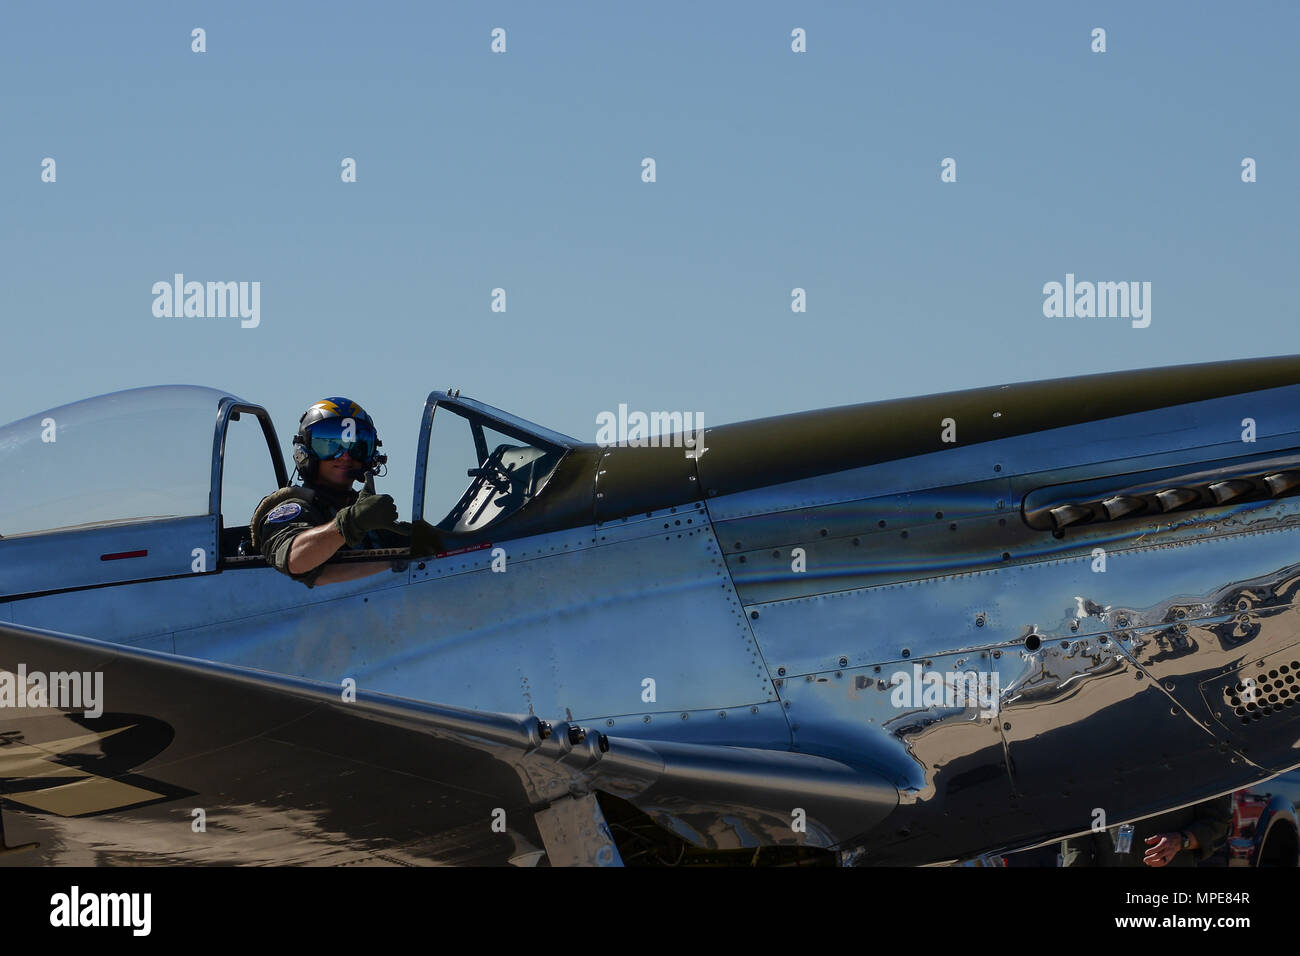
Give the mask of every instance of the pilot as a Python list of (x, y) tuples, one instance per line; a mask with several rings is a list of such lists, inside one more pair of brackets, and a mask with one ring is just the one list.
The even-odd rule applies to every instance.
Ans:
[[(250, 539), (271, 566), (308, 587), (369, 576), (391, 567), (399, 571), (403, 566), (387, 560), (325, 565), (329, 558), (342, 548), (357, 550), (410, 547), (412, 558), (434, 554), (439, 547), (435, 530), (422, 521), (413, 526), (401, 522), (392, 496), (375, 494), (370, 476), (388, 457), (379, 453), (380, 443), (371, 417), (358, 405), (347, 398), (331, 397), (312, 404), (301, 417), (293, 442), (293, 458), (303, 484), (280, 489), (261, 500), (250, 523)], [(367, 485), (358, 492), (352, 486), (363, 479)]]
[(1137, 821), (1133, 826), (1131, 837), (1122, 838), (1117, 827), (1062, 842), (1061, 849), (1064, 866), (1139, 867), (1194, 866), (1211, 856), (1226, 840), (1232, 816), (1232, 802), (1229, 794), (1194, 805)]

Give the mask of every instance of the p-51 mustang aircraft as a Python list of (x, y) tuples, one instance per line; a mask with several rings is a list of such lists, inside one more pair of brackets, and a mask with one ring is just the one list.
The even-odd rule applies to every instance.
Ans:
[(596, 864), (725, 861), (929, 864), (1039, 844), (1090, 829), (1101, 807), (1108, 826), (1228, 792), (1300, 765), (1300, 637), (1294, 603), (1300, 571), (1300, 356), (1087, 376), (836, 408), (710, 428), (695, 446), (607, 447), (577, 441), (450, 392), (429, 394), (419, 430), (412, 515), (438, 527), (445, 551), (422, 559), (391, 550), (336, 558), (389, 562), (381, 574), (310, 589), (278, 573), (248, 547), (248, 520), (259, 497), (289, 481), (268, 411), (220, 390), (175, 386), (124, 391), (51, 410), (0, 428), (0, 466), (10, 489), (0, 509), (0, 863), (305, 863)]

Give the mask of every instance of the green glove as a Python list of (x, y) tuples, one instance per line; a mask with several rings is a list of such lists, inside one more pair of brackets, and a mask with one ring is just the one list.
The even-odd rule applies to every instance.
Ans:
[(446, 550), (437, 529), (425, 521), (421, 520), (412, 524), (410, 531), (410, 550), (412, 558), (420, 558), (427, 557)]
[(363, 488), (354, 504), (340, 510), (335, 517), (335, 524), (349, 546), (354, 547), (361, 542), (370, 531), (382, 528), (390, 528), (397, 522), (398, 514), (394, 499), (389, 495), (377, 495), (369, 493)]

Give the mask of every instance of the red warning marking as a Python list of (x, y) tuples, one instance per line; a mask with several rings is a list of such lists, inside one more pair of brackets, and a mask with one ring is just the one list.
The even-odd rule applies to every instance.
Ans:
[(467, 547), (455, 550), (440, 552), (436, 553), (433, 557), (438, 559), (451, 556), (487, 549), (492, 547), (492, 543), (488, 542), (475, 546)]

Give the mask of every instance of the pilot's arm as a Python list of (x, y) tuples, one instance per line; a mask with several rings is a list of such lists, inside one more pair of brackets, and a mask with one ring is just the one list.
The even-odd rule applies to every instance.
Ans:
[[(290, 541), (286, 563), (290, 576), (311, 586), (357, 579), (375, 574), (391, 566), (388, 560), (355, 562), (325, 566), (326, 562), (347, 542), (334, 521), (330, 521), (297, 533)], [(310, 583), (304, 579), (306, 575), (311, 575)]]
[(318, 567), (329, 559), (345, 544), (346, 540), (333, 520), (299, 532), (290, 539), (286, 563), (290, 574), (302, 575)]
[(326, 562), (345, 544), (360, 543), (372, 529), (389, 525), (396, 517), (395, 506), (389, 496), (363, 495), (352, 506), (341, 509), (332, 520), (304, 499), (292, 499), (281, 503), (262, 518), (258, 535), (262, 554), (270, 565), (308, 587), (369, 576), (391, 567), (389, 560), (325, 566)]
[(258, 541), (261, 552), (269, 565), (309, 587), (314, 587), (323, 570), (319, 566), (329, 555), (304, 570), (300, 564), (295, 564), (300, 570), (296, 573), (290, 568), (290, 556), (295, 539), (304, 534), (311, 533), (316, 527), (327, 528), (333, 524), (304, 500), (289, 500), (278, 505), (261, 519), (258, 529)]

